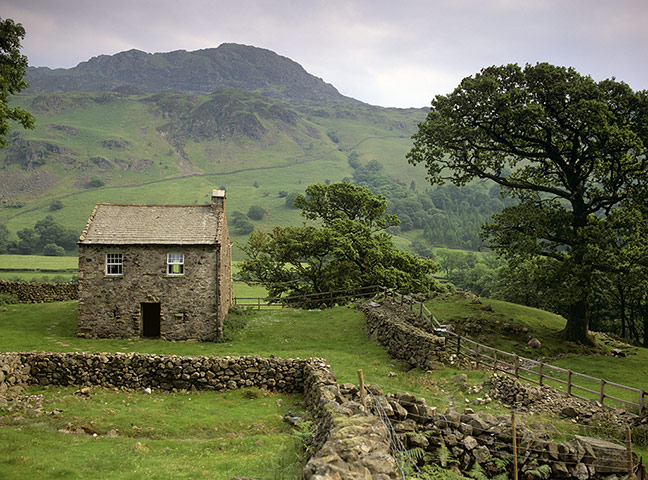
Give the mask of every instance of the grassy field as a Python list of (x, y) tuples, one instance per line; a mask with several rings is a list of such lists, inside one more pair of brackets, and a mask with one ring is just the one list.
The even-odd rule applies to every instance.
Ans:
[[(459, 333), (463, 334), (482, 344), (492, 346), (504, 351), (547, 363), (615, 383), (648, 390), (648, 349), (630, 346), (613, 341), (602, 335), (595, 334), (598, 341), (598, 348), (592, 348), (561, 341), (559, 332), (564, 328), (565, 319), (549, 312), (500, 301), (483, 299), (481, 304), (472, 303), (472, 298), (459, 295), (448, 295), (428, 302), (427, 306), (437, 318), (455, 327)], [(607, 385), (606, 394), (628, 401), (638, 403), (638, 394)], [(600, 383), (574, 377), (574, 381), (580, 386), (599, 392)], [(526, 343), (530, 337), (538, 338), (543, 346), (538, 349), (529, 348)], [(627, 357), (621, 358), (611, 355), (612, 348), (621, 348)], [(545, 374), (567, 381), (567, 375), (547, 370)], [(597, 395), (573, 389), (575, 394), (597, 400)], [(548, 380), (546, 384), (565, 390), (565, 385)], [(520, 333), (521, 329), (527, 329), (527, 333)], [(616, 407), (624, 407), (617, 402)]]
[(163, 393), (126, 392), (93, 388), (89, 396), (75, 394), (76, 388), (68, 387), (31, 388), (26, 391), (31, 406), (9, 411), (0, 411), (0, 479), (31, 479), (88, 478), (99, 474), (102, 479), (128, 479), (209, 478), (227, 480), (239, 476), (249, 476), (280, 480), (301, 478), (301, 445), (297, 434), (282, 418), (289, 411), (300, 413), (300, 396), (262, 393), (257, 390), (243, 390), (227, 392), (197, 392)]
[[(213, 393), (144, 394), (140, 392), (123, 393), (93, 388), (90, 400), (81, 401), (71, 388), (30, 388), (30, 395), (44, 395), (46, 404), (41, 412), (0, 412), (0, 451), (10, 452), (14, 445), (22, 446), (18, 454), (0, 454), (0, 471), (11, 472), (11, 478), (27, 478), (40, 469), (49, 473), (38, 478), (80, 478), (86, 475), (86, 462), (108, 472), (105, 478), (137, 478), (142, 475), (161, 478), (169, 471), (171, 477), (214, 478), (228, 479), (238, 475), (253, 475), (265, 478), (300, 478), (299, 467), (295, 465), (299, 450), (295, 441), (300, 432), (286, 430), (279, 420), (286, 407), (297, 410), (299, 398), (241, 392)], [(467, 373), (469, 386), (481, 382), (490, 373), (479, 370), (462, 371), (452, 368), (424, 372), (390, 359), (381, 346), (368, 340), (362, 315), (350, 307), (337, 307), (322, 311), (280, 310), (231, 315), (226, 324), (227, 340), (221, 343), (172, 342), (138, 339), (81, 339), (76, 337), (76, 301), (49, 304), (9, 305), (0, 309), (0, 351), (40, 350), (45, 351), (130, 352), (188, 355), (253, 355), (287, 357), (323, 357), (329, 361), (340, 382), (357, 382), (357, 370), (362, 369), (367, 383), (377, 384), (387, 391), (408, 391), (443, 410), (453, 404), (458, 410), (469, 404), (476, 410), (484, 409), (497, 415), (508, 412), (500, 404), (473, 405), (472, 401), (484, 394), (462, 389), (450, 380), (458, 373)], [(491, 301), (491, 311), (460, 296), (440, 297), (429, 306), (442, 321), (467, 317), (483, 323), (495, 345), (503, 349), (520, 347), (523, 342), (489, 330), (489, 321), (529, 326), (530, 333), (544, 339), (545, 353), (561, 352), (557, 361), (569, 368), (581, 367), (584, 373), (605, 372), (609, 380), (641, 386), (647, 377), (648, 351), (638, 348), (629, 350), (626, 359), (577, 350), (567, 355), (564, 347), (552, 346), (563, 321), (559, 317), (532, 309)], [(578, 426), (552, 417), (535, 415), (524, 421), (551, 423), (557, 439), (581, 432)], [(58, 431), (90, 424), (99, 437), (72, 435)], [(62, 455), (46, 469), (48, 453), (58, 441)], [(258, 463), (251, 463), (250, 453), (255, 451)], [(108, 435), (114, 429), (119, 431), (118, 437)], [(645, 447), (638, 447), (637, 452), (646, 455)], [(234, 408), (242, 407), (239, 414), (229, 412)], [(254, 450), (260, 446), (268, 446), (267, 450)], [(196, 456), (195, 464), (186, 460)]]

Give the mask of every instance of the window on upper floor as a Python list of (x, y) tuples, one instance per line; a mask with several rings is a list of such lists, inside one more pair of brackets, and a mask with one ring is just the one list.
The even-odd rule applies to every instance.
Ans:
[(168, 253), (167, 256), (167, 274), (171, 276), (180, 276), (184, 275), (184, 254), (180, 253)]
[(123, 275), (123, 259), (121, 253), (106, 253), (105, 272), (107, 276), (119, 276)]

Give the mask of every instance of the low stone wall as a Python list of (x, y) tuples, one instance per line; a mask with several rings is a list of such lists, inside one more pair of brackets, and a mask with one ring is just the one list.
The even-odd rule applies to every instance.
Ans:
[(49, 283), (41, 282), (35, 283), (6, 281), (0, 280), (0, 293), (5, 293), (11, 295), (20, 303), (41, 303), (72, 300), (77, 300), (78, 296), (78, 288), (76, 283)]
[(301, 392), (303, 388), (303, 373), (306, 360), (231, 356), (222, 357), (158, 355), (138, 353), (99, 353), (95, 354), (81, 353), (48, 353), (37, 352), (13, 354), (20, 358), (21, 363), (30, 367), (29, 384), (95, 386), (139, 389), (148, 387), (159, 390), (225, 390), (252, 387), (285, 392)]
[[(444, 414), (433, 413), (424, 400), (405, 394), (385, 396), (384, 403), (388, 406), (386, 413), (394, 426), (394, 430), (406, 449), (419, 448), (432, 453), (437, 451), (443, 442), (462, 471), (467, 471), (477, 462), (490, 475), (495, 475), (499, 471), (493, 459), (511, 457), (513, 451), (512, 438), (513, 429), (510, 416), (495, 416), (491, 414), (474, 414), (471, 409), (466, 409), (463, 414), (453, 409), (446, 410)], [(550, 479), (604, 479), (615, 480), (628, 472), (627, 451), (623, 446), (594, 438), (577, 436), (570, 442), (553, 442), (539, 424), (530, 428), (516, 421), (518, 466), (523, 478), (536, 478), (531, 474), (524, 476), (525, 472), (535, 470), (540, 466), (547, 465), (551, 470)]]
[(30, 370), (29, 366), (23, 363), (19, 354), (0, 354), (0, 407), (6, 402), (6, 398), (11, 398), (17, 395), (28, 382), (30, 375)]
[(386, 296), (378, 303), (373, 302), (360, 304), (357, 308), (364, 313), (369, 337), (385, 346), (389, 354), (393, 358), (405, 361), (412, 366), (424, 370), (428, 370), (441, 367), (448, 357), (445, 346), (445, 338), (439, 337), (424, 331), (408, 322), (403, 316), (402, 309), (395, 311), (389, 308), (393, 300)]

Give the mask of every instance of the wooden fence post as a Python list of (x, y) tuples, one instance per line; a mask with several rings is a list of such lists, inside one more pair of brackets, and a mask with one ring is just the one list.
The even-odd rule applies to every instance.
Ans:
[(477, 369), (479, 368), (480, 358), (480, 345), (478, 344), (476, 345), (475, 354), (475, 368)]
[(512, 432), (513, 452), (514, 480), (518, 480), (518, 469), (517, 446), (516, 423), (515, 413), (513, 411), (511, 414)]
[(366, 409), (367, 411), (365, 396), (365, 389), (363, 371), (364, 370), (360, 369), (356, 372), (358, 373), (359, 383), (359, 387), (361, 398), (361, 402), (366, 412)]
[(494, 350), (493, 353), (493, 371), (496, 372), (497, 370), (497, 351)]
[(605, 393), (604, 393), (606, 381), (602, 378), (600, 380), (600, 401), (601, 405), (604, 405)]
[(515, 377), (518, 378), (519, 378), (519, 358), (517, 354), (516, 354), (514, 358), (515, 358), (515, 365), (514, 369)]
[(258, 310), (262, 309), (261, 308), (261, 299), (260, 297), (256, 298), (258, 299)]
[(539, 367), (539, 385), (542, 386), (543, 384), (543, 369), (544, 363), (542, 362), (540, 362)]
[(460, 356), (461, 344), (461, 336), (457, 336), (457, 350), (456, 354), (458, 358)]
[(644, 410), (644, 403), (645, 391), (642, 389), (639, 394), (639, 415), (642, 416), (643, 416)]
[(423, 316), (423, 302), (421, 302), (420, 305), (419, 314), (419, 318), (422, 318)]
[(570, 370), (568, 370), (567, 385), (567, 392), (570, 396), (572, 393), (571, 394), (572, 385), (572, 371)]
[(628, 468), (628, 479), (633, 480), (635, 479), (634, 470), (634, 465), (632, 449), (632, 441), (630, 428), (627, 424), (625, 429), (626, 441), (626, 445)]

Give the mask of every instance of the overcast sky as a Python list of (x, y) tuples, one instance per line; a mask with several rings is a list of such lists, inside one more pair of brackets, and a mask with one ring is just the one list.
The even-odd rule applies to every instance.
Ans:
[(112, 54), (133, 48), (153, 53), (183, 49), (191, 51), (233, 42), (270, 49), (299, 63), (309, 72), (332, 84), (343, 94), (376, 105), (404, 107), (429, 105), (433, 95), (450, 93), (461, 79), (490, 65), (535, 63), (541, 61), (572, 67), (599, 80), (613, 76), (637, 90), (648, 88), (648, 0), (640, 0), (246, 0), (0, 0), (0, 16), (22, 23), (27, 32), (22, 48), (32, 66), (71, 67), (100, 54)]

